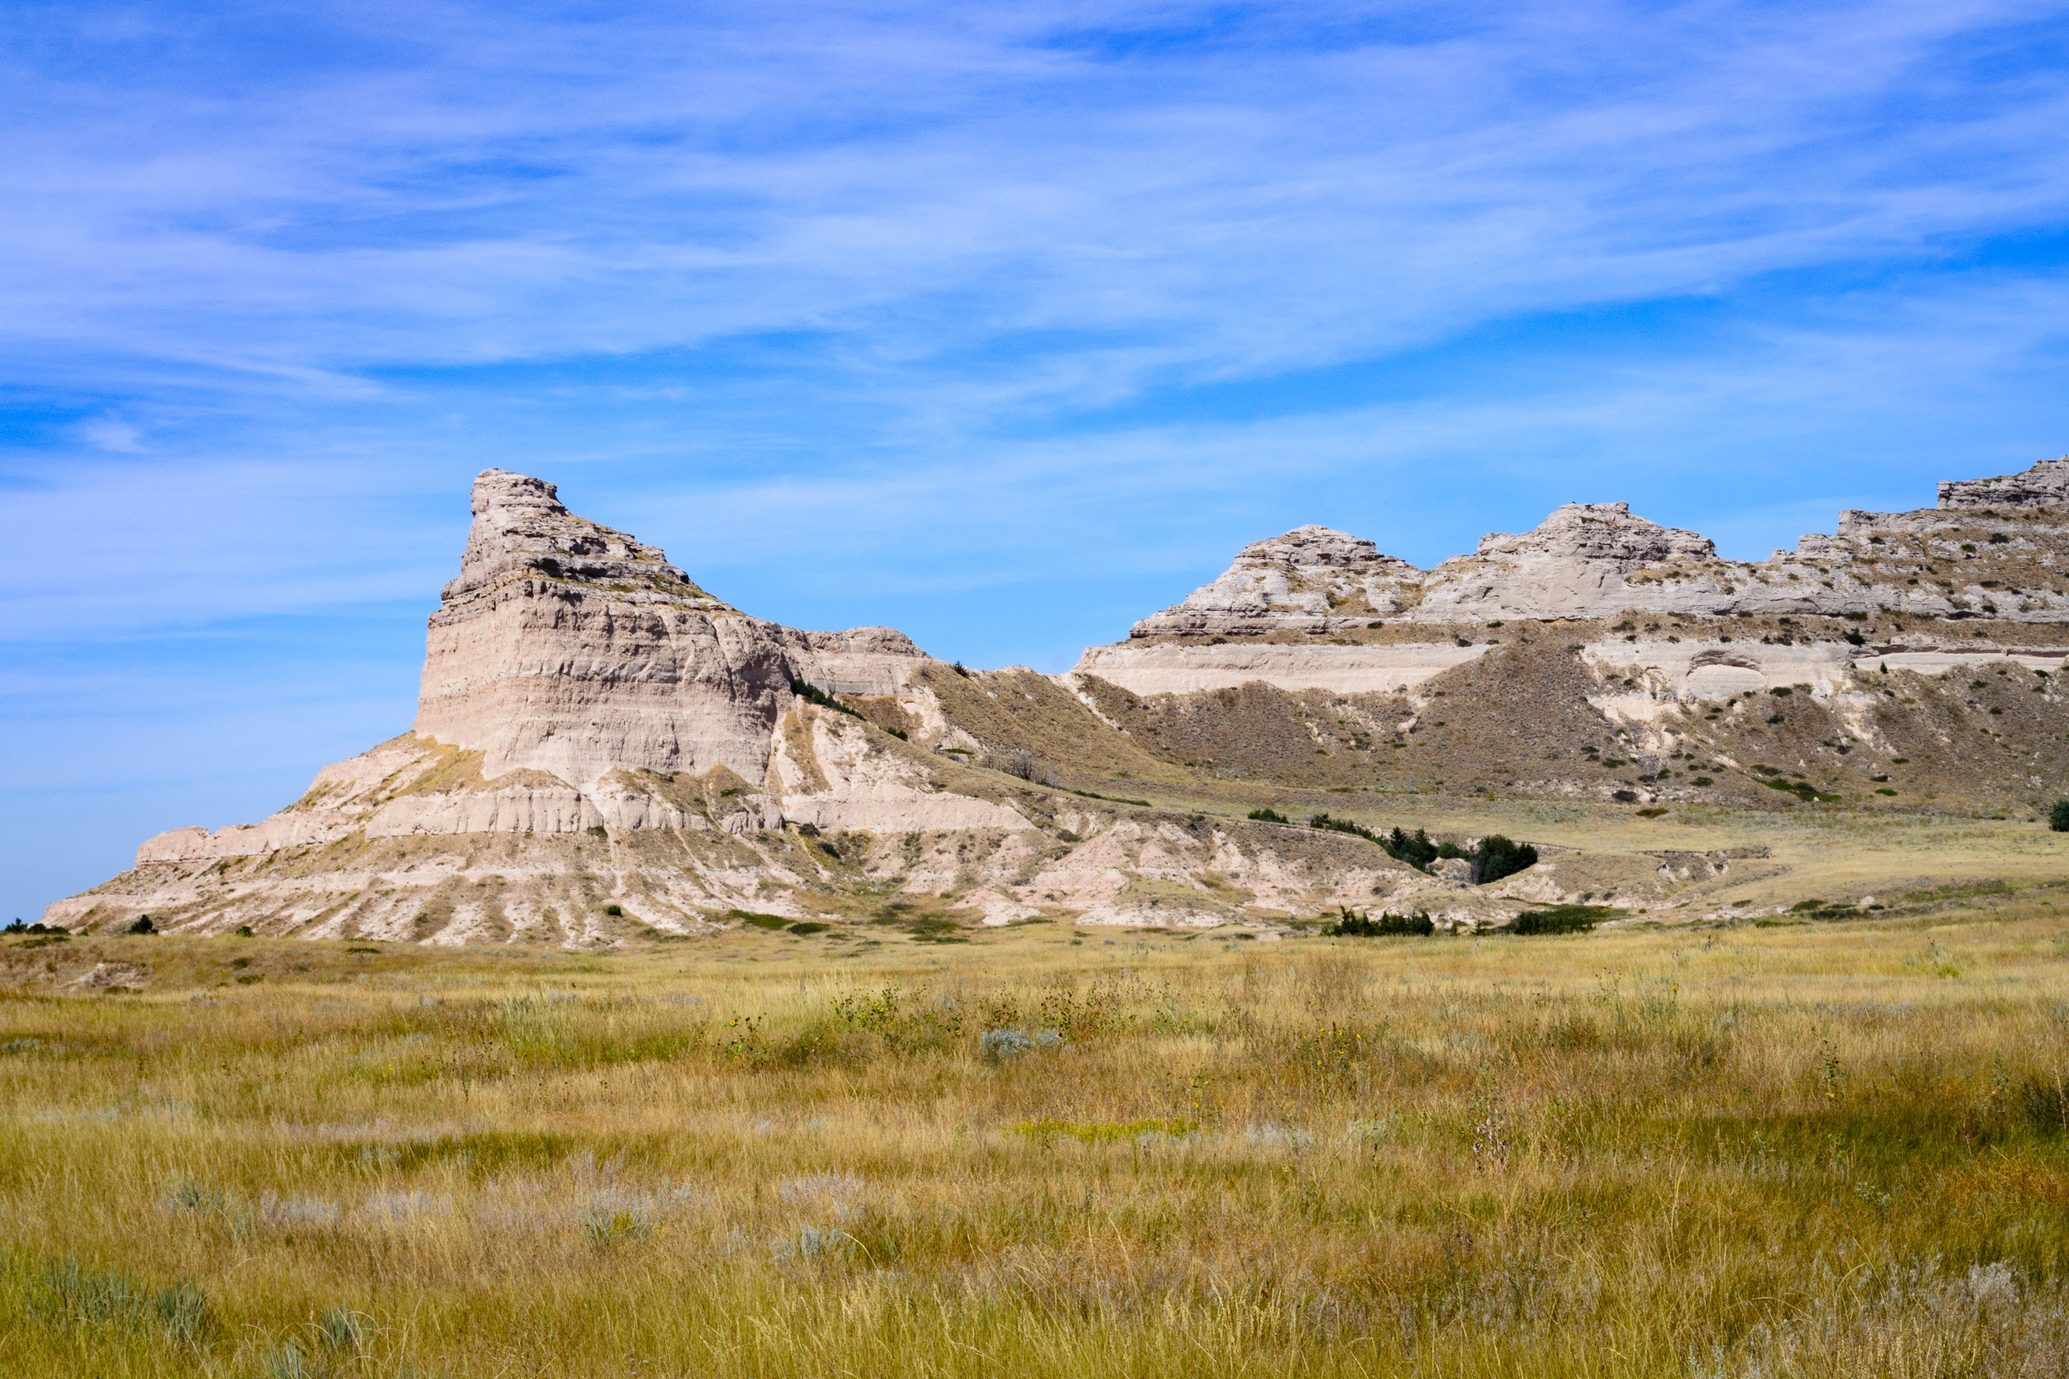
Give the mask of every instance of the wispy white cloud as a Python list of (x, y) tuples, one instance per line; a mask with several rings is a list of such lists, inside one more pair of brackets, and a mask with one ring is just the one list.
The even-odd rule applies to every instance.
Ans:
[[(2044, 12), (2014, 5), (1864, 5), (1791, 11), (1600, 4), (1515, 8), (1415, 43), (1273, 44), (1292, 22), (1269, 11), (1244, 42), (1132, 52), (1056, 43), (1096, 17), (1081, 6), (1032, 7), (1008, 23), (954, 12), (806, 6), (755, 23), (539, 23), (530, 14), (436, 6), (376, 71), (320, 67), (234, 102), (181, 87), (138, 103), (72, 82), (24, 86), (79, 119), (38, 138), (0, 184), (23, 213), (0, 225), (0, 283), (12, 306), (0, 339), (178, 359), (200, 369), (293, 371), (650, 350), (756, 331), (827, 329), (930, 376), (973, 350), (1035, 363), (1045, 405), (1071, 405), (1179, 372), (1217, 376), (1385, 351), (1519, 312), (1723, 290), (1748, 276), (1927, 248), (1940, 237), (2046, 223), (2069, 209), (2069, 172), (2049, 133), (2069, 121), (2069, 94), (2046, 74), (1948, 86), (1936, 67), (1979, 27)], [(1028, 331), (1117, 336), (1108, 349), (1029, 345)], [(1108, 28), (1198, 18), (1170, 5), (1120, 12)]]

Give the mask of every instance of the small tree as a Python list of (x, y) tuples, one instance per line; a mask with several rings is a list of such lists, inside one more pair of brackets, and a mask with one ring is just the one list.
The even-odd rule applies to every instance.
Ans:
[(1430, 865), (1440, 854), (1440, 846), (1429, 839), (1425, 830), (1420, 827), (1412, 836), (1396, 825), (1382, 845), (1391, 856), (1421, 870), (1427, 871)]
[(155, 924), (147, 913), (139, 916), (128, 928), (126, 932), (135, 935), (151, 935), (157, 932)]
[(2069, 832), (2069, 798), (2057, 800), (2051, 810), (2049, 818), (2050, 829), (2057, 832)]
[(1479, 884), (1488, 884), (1527, 869), (1537, 863), (1539, 856), (1535, 847), (1527, 843), (1518, 843), (1503, 835), (1493, 834), (1484, 837), (1473, 854), (1474, 880)]

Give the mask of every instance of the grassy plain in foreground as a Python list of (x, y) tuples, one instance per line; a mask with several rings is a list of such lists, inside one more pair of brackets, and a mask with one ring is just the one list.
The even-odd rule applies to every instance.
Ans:
[(7, 941), (0, 949), (0, 1371), (15, 1374), (292, 1376), (689, 1375), (2041, 1375), (2069, 1371), (2069, 936), (2052, 900), (2030, 893), (1978, 909), (1943, 903), (1840, 922), (1609, 930), (1561, 936), (1232, 939), (1027, 927), (929, 943), (884, 926), (803, 934), (747, 928), (724, 937), (601, 954), (160, 937)]

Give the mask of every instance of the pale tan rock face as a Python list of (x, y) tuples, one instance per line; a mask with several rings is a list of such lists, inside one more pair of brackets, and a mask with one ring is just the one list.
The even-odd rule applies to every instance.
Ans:
[(933, 788), (919, 765), (873, 743), (867, 730), (838, 714), (800, 710), (795, 732), (783, 734), (770, 769), (770, 783), (783, 801), (785, 818), (826, 830), (852, 830), (888, 834), (935, 831), (976, 830), (1015, 831), (1031, 827), (1026, 817), (1006, 805)]
[[(1607, 617), (1634, 607), (1660, 611), (1689, 611), (1716, 602), (1724, 566), (1709, 539), (1632, 515), (1626, 503), (1569, 505), (1557, 509), (1535, 531), (1485, 537), (1474, 555), (1445, 562), (1427, 576), (1414, 617), (1431, 622)], [(1640, 582), (1633, 576), (1672, 567), (1678, 578)]]
[(1934, 676), (2008, 666), (2028, 671), (2060, 672), (2065, 660), (2063, 652), (1852, 646), (1842, 641), (1788, 646), (1687, 640), (1672, 644), (1656, 641), (1594, 643), (1581, 648), (1582, 659), (1619, 679), (1636, 680), (1643, 701), (1654, 703), (1725, 700), (1739, 694), (1788, 687), (1823, 697), (1852, 693), (1857, 676), (1899, 670)]
[[(1229, 571), (1116, 646), (1089, 649), (1063, 692), (1034, 674), (955, 674), (888, 627), (807, 633), (749, 616), (704, 592), (652, 546), (568, 512), (549, 483), (495, 470), (479, 477), (462, 565), (430, 621), (417, 730), (320, 772), (303, 798), (256, 825), (174, 830), (143, 843), (134, 869), (45, 913), (47, 922), (113, 928), (149, 912), (162, 927), (466, 942), (526, 939), (587, 945), (707, 927), (735, 909), (801, 916), (839, 895), (932, 894), (994, 923), (1060, 912), (1090, 923), (1213, 924), (1377, 905), (1427, 911), (1446, 927), (1498, 924), (1519, 900), (1650, 894), (1659, 865), (1607, 882), (1596, 863), (1556, 857), (1495, 889), (1411, 871), (1365, 840), (1322, 830), (1193, 814), (1123, 797), (1185, 790), (1211, 778), (1218, 809), (1230, 784), (1398, 779), (1405, 758), (1558, 798), (1604, 788), (1602, 771), (1559, 764), (1605, 741), (1662, 769), (1647, 785), (1725, 769), (1756, 723), (1806, 724), (1793, 751), (1889, 765), (1947, 738), (1963, 685), (2018, 683), (1983, 742), (2020, 747), (2015, 788), (2042, 790), (2069, 647), (2069, 617), (2069, 457), (2014, 475), (1945, 485), (1936, 509), (1842, 515), (1838, 528), (1754, 564), (1722, 560), (1709, 541), (1606, 504), (1564, 506), (1531, 532), (1486, 537), (1475, 552), (1422, 572), (1342, 532), (1307, 526), (1246, 548)], [(1540, 765), (1481, 767), (1475, 753), (1523, 748), (1537, 733)], [(1709, 720), (1746, 725), (1700, 743)], [(1925, 700), (1947, 710), (1944, 720), (1918, 721)]]
[[(1311, 526), (1246, 548), (1227, 572), (1176, 606), (1138, 622), (1126, 644), (1088, 649), (1076, 668), (1142, 694), (1187, 693), (1257, 681), (1285, 690), (1408, 691), (1461, 658), (1455, 652), (1458, 624), (1612, 620), (1634, 614), (1699, 618), (1896, 614), (2041, 623), (2069, 622), (2069, 456), (2012, 475), (1942, 484), (1939, 507), (1895, 514), (1845, 511), (1834, 535), (1814, 534), (1763, 562), (1726, 561), (1707, 538), (1636, 516), (1625, 503), (1565, 505), (1529, 533), (1488, 535), (1473, 552), (1423, 572), (1341, 532)], [(1695, 644), (1659, 659), (1675, 683), (1707, 694), (1769, 681), (1765, 671), (1728, 664), (1740, 653), (1720, 654), (1717, 668), (1678, 666), (1705, 648)], [(1348, 631), (1427, 628), (1426, 643), (1391, 634), (1383, 646), (1331, 646)]]
[(696, 774), (720, 765), (752, 780), (764, 771), (775, 718), (790, 700), (794, 667), (781, 629), (740, 613), (699, 589), (652, 548), (567, 512), (548, 483), (492, 469), (476, 480), (473, 523), (459, 574), (431, 619), (416, 732), (425, 737), (484, 753), (487, 774), (532, 767), (585, 787), (618, 767)]
[(1137, 636), (1202, 634), (1247, 635), (1277, 631), (1319, 632), (1399, 610), (1403, 587), (1412, 587), (1420, 572), (1403, 560), (1380, 553), (1370, 541), (1312, 524), (1244, 548), (1228, 571), (1175, 606), (1140, 622), (1134, 631)]
[(1939, 489), (1939, 506), (1944, 509), (2009, 508), (2069, 506), (2069, 454), (2059, 458), (2038, 463), (2027, 470), (2015, 475), (1942, 483)]
[(917, 670), (930, 659), (904, 633), (888, 627), (863, 627), (840, 632), (800, 632), (786, 628), (779, 629), (796, 673), (826, 693), (869, 696), (895, 695), (909, 683)]
[[(794, 881), (778, 858), (788, 845), (757, 841), (794, 825), (888, 833), (980, 831), (1002, 835), (1031, 826), (1012, 807), (940, 789), (878, 729), (802, 700), (800, 682), (829, 694), (897, 696), (929, 658), (894, 628), (804, 632), (745, 615), (701, 589), (652, 546), (567, 511), (551, 483), (492, 469), (477, 478), (462, 565), (431, 618), (415, 733), (321, 772), (304, 799), (259, 824), (174, 830), (144, 843), (135, 872), (115, 883), (133, 904), (171, 914), (206, 902), (216, 914), (331, 913), (325, 889), (398, 886), (402, 894), (481, 874), (469, 858), (487, 838), (517, 838), (539, 854), (555, 839), (614, 857), (604, 838), (677, 834), (703, 862), (678, 861), (665, 910), (679, 923), (698, 906), (762, 905), (766, 885)], [(411, 848), (431, 849), (403, 878), (316, 859), (369, 853), (415, 858)], [(799, 731), (812, 769), (784, 770), (784, 723)], [(542, 898), (561, 883), (524, 881), (535, 907), (531, 927), (568, 901)], [(392, 932), (405, 900), (367, 916), (365, 932)], [(485, 913), (438, 932), (466, 938), (495, 918)], [(95, 913), (92, 895), (52, 907), (53, 916)], [(235, 863), (245, 880), (226, 887), (219, 869)]]
[(790, 699), (790, 663), (779, 642), (750, 618), (673, 605), (670, 601), (568, 591), (550, 582), (521, 577), (458, 609), (433, 615), (416, 731), (429, 738), (484, 752), (490, 775), (530, 766), (583, 785), (620, 766), (697, 773), (721, 765), (752, 779), (762, 772), (775, 719)]
[(698, 774), (719, 766), (756, 780), (767, 766), (774, 726), (800, 678), (832, 693), (893, 694), (927, 658), (906, 636), (889, 628), (863, 628), (848, 632), (800, 632), (742, 614), (696, 586), (657, 549), (567, 511), (550, 483), (491, 469), (474, 484), (472, 524), (460, 571), (430, 622), (416, 731), (427, 738), (483, 753), (488, 775), (524, 768), (544, 770), (584, 789), (619, 768)]
[(1267, 643), (1187, 644), (1130, 643), (1088, 649), (1077, 664), (1076, 673), (1094, 676), (1139, 695), (1184, 694), (1235, 687), (1259, 681), (1287, 690), (1321, 689), (1341, 694), (1383, 694), (1414, 690), (1436, 676), (1485, 655), (1486, 645), (1458, 646), (1452, 642), (1364, 646), (1308, 646)]

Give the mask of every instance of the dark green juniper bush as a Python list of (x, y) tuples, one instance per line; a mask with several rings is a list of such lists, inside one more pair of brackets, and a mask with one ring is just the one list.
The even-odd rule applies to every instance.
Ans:
[(1363, 912), (1341, 907), (1337, 919), (1325, 925), (1321, 932), (1328, 937), (1431, 936), (1435, 931), (1435, 923), (1425, 911), (1409, 916), (1387, 912), (1370, 917)]

